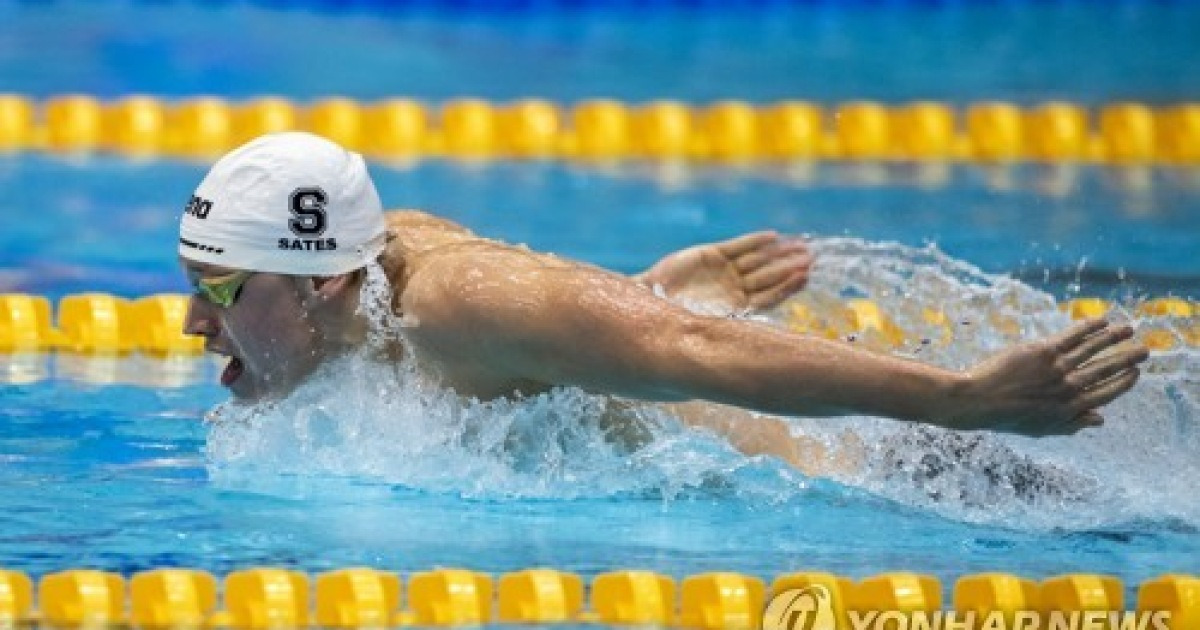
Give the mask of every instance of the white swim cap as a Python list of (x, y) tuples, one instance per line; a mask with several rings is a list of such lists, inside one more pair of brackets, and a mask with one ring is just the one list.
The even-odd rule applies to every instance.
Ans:
[(264, 135), (223, 156), (211, 169), (186, 206), (181, 219), (179, 254), (185, 259), (234, 269), (298, 275), (329, 276), (349, 272), (369, 264), (382, 252), (387, 237), (382, 205), (362, 157), (318, 136), (298, 131)]

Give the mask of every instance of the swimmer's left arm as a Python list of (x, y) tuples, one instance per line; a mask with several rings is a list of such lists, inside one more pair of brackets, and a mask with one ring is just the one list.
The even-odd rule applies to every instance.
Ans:
[(1136, 379), (1136, 365), (1145, 358), (1144, 349), (1131, 348), (1097, 355), (1129, 337), (1130, 331), (1094, 321), (1046, 342), (1019, 346), (966, 374), (866, 351), (844, 343), (795, 334), (757, 322), (699, 316), (658, 297), (630, 280), (581, 266), (545, 264), (528, 255), (499, 252), (489, 257), (449, 259), (424, 270), (426, 280), (410, 279), (407, 310), (432, 326), (424, 333), (443, 337), (443, 346), (455, 344), (469, 348), (469, 356), (492, 373), (554, 385), (575, 385), (593, 391), (661, 401), (703, 399), (784, 415), (833, 415), (863, 413), (961, 428), (990, 428), (1026, 434), (1070, 433), (1098, 422), (1093, 410), (1127, 391)]
[(551, 385), (575, 385), (591, 391), (659, 401), (703, 399), (769, 412), (793, 415), (836, 415), (857, 411), (914, 419), (933, 415), (932, 393), (947, 394), (957, 375), (934, 367), (866, 352), (837, 342), (796, 335), (764, 324), (696, 315), (624, 278), (583, 266), (546, 267), (533, 258), (506, 251), (484, 256), (439, 259), (411, 278), (402, 303), (406, 314), (423, 323), (409, 334), (419, 335), (422, 344), (456, 356), (456, 362), (470, 361), (490, 373), (514, 380), (531, 380)]

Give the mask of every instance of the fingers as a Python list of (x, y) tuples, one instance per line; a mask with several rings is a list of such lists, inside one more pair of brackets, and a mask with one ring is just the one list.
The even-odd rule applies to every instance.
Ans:
[(1135, 367), (1149, 357), (1149, 351), (1138, 343), (1121, 348), (1110, 353), (1092, 360), (1068, 375), (1067, 380), (1070, 385), (1079, 389), (1088, 389), (1119, 374)]
[(807, 277), (807, 272), (812, 263), (811, 258), (805, 255), (794, 255), (785, 257), (770, 263), (760, 268), (745, 274), (742, 281), (743, 288), (748, 292), (762, 291), (771, 288), (801, 272)]
[(729, 260), (734, 260), (748, 253), (753, 252), (777, 242), (780, 238), (775, 231), (760, 231), (747, 234), (715, 244), (717, 250)]
[(812, 261), (811, 257), (805, 249), (800, 253), (789, 255), (742, 276), (742, 285), (751, 307), (759, 310), (774, 307), (791, 295), (803, 288), (807, 282)]
[(1135, 385), (1140, 375), (1140, 370), (1132, 368), (1090, 389), (1086, 390), (1073, 400), (1071, 406), (1076, 412), (1082, 414), (1107, 404), (1128, 391)]
[(1128, 325), (1106, 328), (1084, 339), (1076, 346), (1065, 354), (1063, 359), (1068, 369), (1073, 369), (1089, 361), (1095, 355), (1112, 346), (1133, 337), (1133, 329)]
[(781, 252), (778, 244), (773, 243), (752, 251), (746, 252), (731, 260), (739, 273), (746, 274), (754, 271), (779, 259), (785, 252)]
[(744, 252), (735, 257), (729, 258), (739, 273), (747, 274), (784, 258), (802, 258), (811, 264), (812, 256), (804, 242), (798, 240), (782, 241), (774, 240), (770, 242), (763, 243), (755, 249)]
[(1105, 319), (1090, 319), (1079, 323), (1059, 335), (1048, 340), (1049, 344), (1059, 353), (1068, 353), (1091, 336), (1104, 329), (1109, 325)]
[(1080, 415), (1076, 420), (1078, 424), (1085, 428), (1090, 427), (1096, 427), (1103, 426), (1104, 420), (1100, 414), (1094, 410), (1090, 410)]
[(789, 296), (803, 288), (808, 278), (807, 270), (794, 272), (779, 283), (768, 289), (751, 293), (749, 297), (750, 307), (757, 310), (769, 309), (781, 303)]
[(813, 258), (805, 243), (799, 239), (781, 240), (775, 232), (759, 232), (734, 239), (718, 245), (718, 249), (731, 261), (735, 270), (740, 276), (739, 282), (746, 295), (749, 307), (758, 310), (772, 308), (803, 288), (807, 282)]
[(1093, 410), (1089, 410), (1068, 419), (1058, 424), (1056, 428), (1059, 435), (1072, 435), (1086, 428), (1098, 427), (1103, 425), (1103, 418), (1099, 413)]
[(1147, 348), (1135, 345), (1087, 364), (1073, 376), (1076, 384), (1089, 383), (1087, 387), (1067, 404), (1065, 416), (1061, 419), (1037, 426), (1030, 434), (1036, 436), (1072, 435), (1086, 428), (1098, 427), (1104, 425), (1104, 417), (1095, 409), (1105, 406), (1134, 387), (1140, 376), (1140, 370), (1135, 366), (1148, 357)]
[(1030, 433), (1032, 437), (1044, 438), (1054, 436), (1073, 436), (1086, 428), (1104, 426), (1104, 417), (1095, 411), (1090, 409), (1083, 413), (1068, 416), (1062, 419), (1038, 426), (1036, 430)]

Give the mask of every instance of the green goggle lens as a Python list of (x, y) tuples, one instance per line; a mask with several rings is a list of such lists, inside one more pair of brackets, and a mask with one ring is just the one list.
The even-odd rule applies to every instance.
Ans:
[(197, 295), (216, 305), (227, 308), (233, 305), (237, 299), (243, 284), (254, 272), (241, 271), (214, 277), (204, 277), (188, 274)]

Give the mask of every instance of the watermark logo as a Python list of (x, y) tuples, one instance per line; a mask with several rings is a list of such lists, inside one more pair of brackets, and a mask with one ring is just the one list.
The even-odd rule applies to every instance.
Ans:
[(978, 615), (972, 611), (937, 611), (931, 612), (917, 611), (906, 613), (894, 611), (870, 611), (866, 612), (850, 611), (848, 630), (1170, 630), (1170, 613), (1162, 611), (1153, 613), (1102, 611), (1048, 611), (1018, 611), (1008, 614), (996, 611), (985, 615)]
[(764, 614), (763, 623), (763, 630), (838, 630), (831, 594), (828, 588), (819, 584), (803, 588), (788, 589), (779, 593), (773, 597)]
[(1123, 612), (1107, 611), (1018, 611), (1007, 613), (996, 611), (980, 615), (973, 611), (868, 611), (848, 610), (841, 626), (830, 590), (825, 586), (813, 585), (785, 590), (772, 597), (763, 615), (762, 630), (1171, 630), (1171, 614), (1167, 611)]

